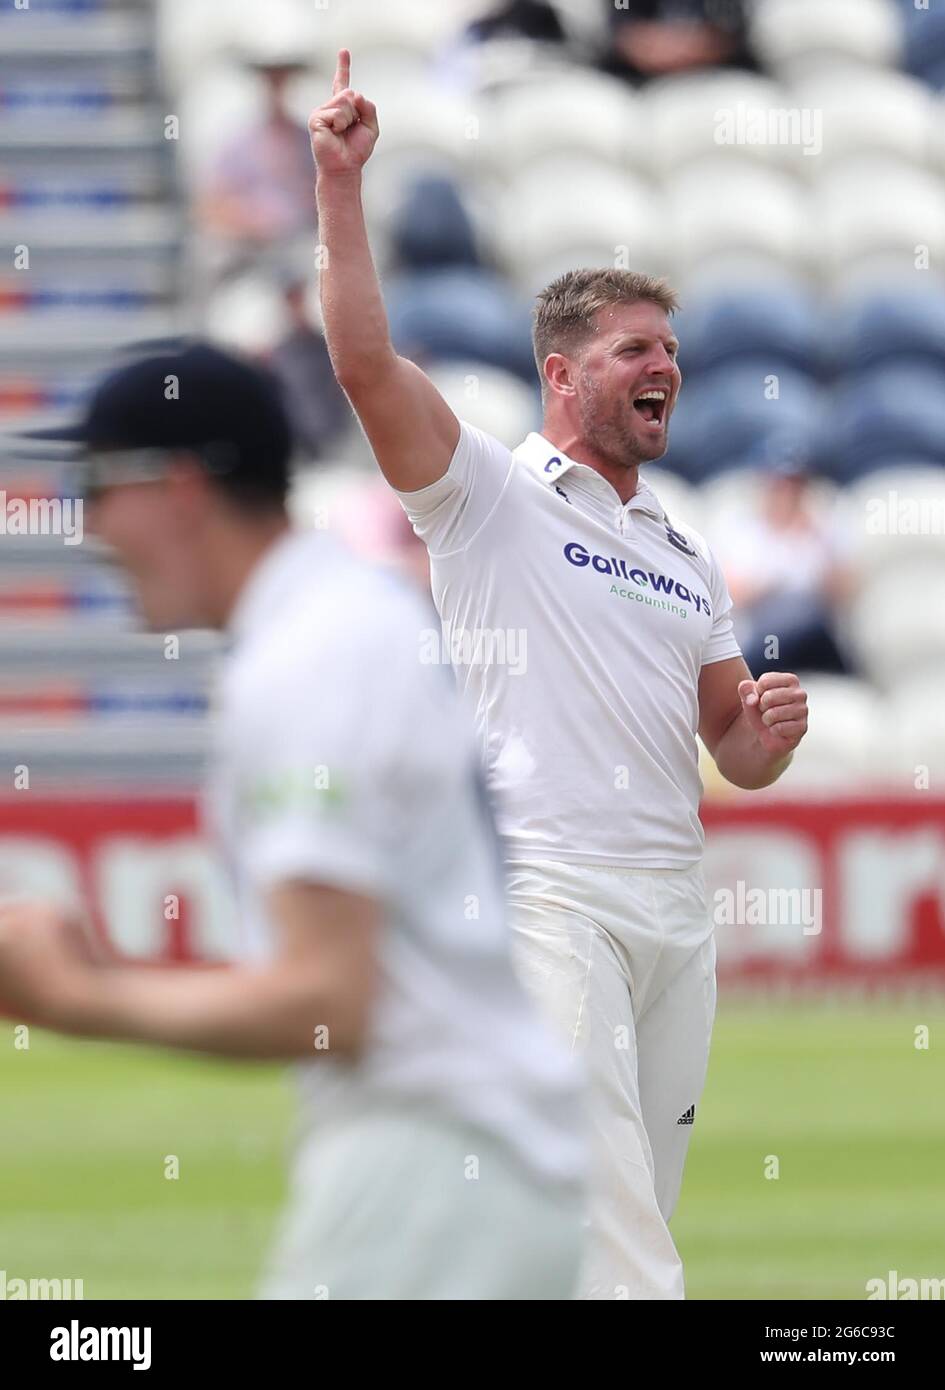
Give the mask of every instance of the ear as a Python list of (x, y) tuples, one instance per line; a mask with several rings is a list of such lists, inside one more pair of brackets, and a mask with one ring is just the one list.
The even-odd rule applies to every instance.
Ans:
[(573, 396), (575, 392), (574, 374), (572, 360), (560, 353), (551, 353), (545, 359), (543, 366), (543, 373), (549, 392), (555, 395), (564, 396)]

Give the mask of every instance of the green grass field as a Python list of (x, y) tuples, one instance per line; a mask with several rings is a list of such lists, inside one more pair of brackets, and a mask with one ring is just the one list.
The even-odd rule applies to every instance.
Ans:
[[(866, 1280), (896, 1269), (902, 1277), (945, 1277), (945, 1005), (727, 1003), (722, 999), (706, 1092), (698, 1111), (682, 1198), (672, 1226), (686, 1264), (690, 1298), (864, 1298)], [(58, 1040), (34, 1030), (29, 1051), (14, 1050), (10, 1025), (1, 1024), (0, 1043), (0, 1267), (9, 1277), (83, 1278), (86, 1298), (238, 1298), (248, 1296), (283, 1191), (282, 1168), (292, 1110), (290, 1088), (277, 1069), (224, 1066), (132, 1049)], [(914, 1028), (921, 1023), (931, 1027), (929, 1051), (914, 1048)], [(763, 1175), (768, 1154), (780, 1161), (777, 1181)], [(164, 1177), (167, 1156), (179, 1159), (179, 1179)]]

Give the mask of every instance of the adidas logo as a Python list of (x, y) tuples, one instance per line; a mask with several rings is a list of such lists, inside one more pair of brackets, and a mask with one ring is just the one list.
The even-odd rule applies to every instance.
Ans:
[(691, 1125), (694, 1123), (695, 1109), (695, 1105), (692, 1105), (677, 1121), (677, 1125)]

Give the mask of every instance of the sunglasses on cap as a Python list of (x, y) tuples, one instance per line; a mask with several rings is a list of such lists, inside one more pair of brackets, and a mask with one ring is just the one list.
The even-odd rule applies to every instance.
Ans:
[(223, 475), (233, 471), (239, 462), (239, 452), (232, 443), (221, 442), (189, 447), (149, 447), (133, 449), (87, 449), (76, 462), (76, 495), (91, 501), (106, 488), (130, 484), (158, 481), (166, 476), (171, 460), (183, 453), (195, 456), (210, 474)]

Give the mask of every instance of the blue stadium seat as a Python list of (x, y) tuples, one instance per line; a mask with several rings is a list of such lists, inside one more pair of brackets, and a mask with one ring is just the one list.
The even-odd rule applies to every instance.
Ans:
[(766, 394), (766, 379), (772, 375), (771, 358), (764, 357), (717, 367), (689, 382), (681, 395), (670, 430), (670, 448), (662, 465), (697, 483), (731, 468), (762, 468), (786, 457), (807, 459), (811, 456), (821, 411), (821, 390), (815, 379), (786, 365), (776, 370), (778, 397), (771, 400)]
[(529, 310), (525, 303), (519, 301), (505, 280), (491, 272), (475, 267), (458, 265), (389, 279), (385, 295), (395, 348), (409, 357), (484, 362), (514, 373), (531, 385), (535, 381), (535, 365), (531, 347)]
[(744, 283), (695, 293), (678, 316), (678, 333), (680, 340), (680, 362), (684, 372), (704, 371), (724, 363), (755, 356), (810, 372), (817, 371), (820, 334), (819, 317), (811, 296), (788, 281), (781, 284)]
[(840, 483), (850, 482), (881, 466), (892, 466), (898, 458), (912, 465), (945, 464), (945, 370), (924, 366), (885, 365), (862, 371), (840, 383), (825, 421), (827, 428), (818, 445), (819, 462), (826, 473)]
[(840, 309), (838, 350), (846, 368), (860, 370), (884, 362), (930, 365), (945, 369), (945, 288), (939, 285), (916, 286), (914, 280), (870, 289), (846, 302)]
[(903, 65), (907, 70), (938, 89), (945, 88), (945, 11), (941, 6), (931, 5), (926, 9), (917, 8), (913, 0), (898, 0), (904, 31), (904, 48)]

